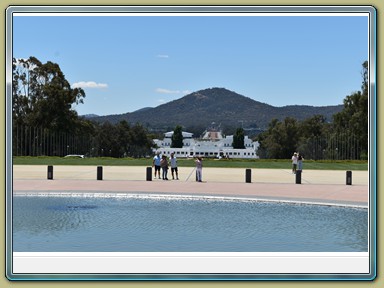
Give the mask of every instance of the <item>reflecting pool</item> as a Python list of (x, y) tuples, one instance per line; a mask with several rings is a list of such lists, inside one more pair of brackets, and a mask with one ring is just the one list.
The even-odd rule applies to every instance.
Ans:
[(368, 251), (368, 209), (312, 205), (306, 205), (248, 201), (238, 201), (210, 199), (193, 199), (158, 197), (154, 198), (116, 197), (89, 197), (13, 196), (13, 251), (18, 252), (364, 252)]

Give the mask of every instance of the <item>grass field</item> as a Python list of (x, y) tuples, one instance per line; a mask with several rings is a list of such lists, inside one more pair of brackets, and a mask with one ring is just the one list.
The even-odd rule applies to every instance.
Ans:
[[(70, 157), (66, 158), (60, 157), (13, 157), (13, 165), (80, 165), (103, 166), (152, 166), (152, 158), (143, 158), (139, 159), (125, 158), (80, 158)], [(254, 160), (236, 159), (204, 159), (203, 163), (204, 167), (229, 168), (252, 168), (275, 169), (291, 169), (291, 163), (290, 159), (258, 159)], [(303, 163), (303, 169), (324, 170), (368, 170), (368, 161), (348, 161), (350, 160), (321, 161), (305, 160)], [(191, 167), (195, 166), (193, 159), (182, 159), (178, 158), (178, 166), (183, 167)]]

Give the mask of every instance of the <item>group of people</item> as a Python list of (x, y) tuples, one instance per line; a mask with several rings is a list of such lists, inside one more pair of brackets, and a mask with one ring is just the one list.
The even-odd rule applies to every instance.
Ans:
[[(168, 160), (166, 155), (162, 155), (161, 157), (159, 152), (157, 152), (153, 159), (153, 162), (152, 167), (154, 167), (154, 176), (155, 180), (158, 175), (158, 179), (169, 180), (168, 178), (168, 174), (169, 166), (171, 166), (171, 170), (172, 180), (179, 180), (178, 173), (178, 168), (177, 159), (172, 151), (170, 155), (169, 160)], [(201, 182), (202, 182), (202, 159), (201, 157), (197, 157), (195, 161), (196, 167), (196, 181)], [(160, 177), (160, 170), (162, 171), (162, 175)]]
[[(158, 177), (158, 179), (169, 180), (168, 175), (169, 165), (171, 168), (172, 180), (179, 180), (178, 173), (178, 169), (177, 160), (173, 152), (170, 154), (169, 161), (166, 155), (159, 156), (161, 155), (158, 151), (153, 159), (152, 167), (154, 167), (154, 178)], [(301, 171), (303, 170), (303, 161), (304, 159), (302, 155), (296, 152), (295, 151), (291, 159), (292, 161), (292, 173), (295, 174), (298, 170)], [(196, 170), (196, 182), (202, 182), (202, 169), (203, 165), (202, 163), (203, 159), (200, 157), (195, 158)], [(162, 175), (160, 177), (160, 170), (162, 171)]]
[[(155, 180), (157, 175), (159, 179), (168, 180), (168, 174), (169, 164), (171, 167), (172, 180), (179, 180), (178, 175), (177, 159), (176, 158), (172, 152), (171, 154), (168, 162), (167, 156), (165, 155), (160, 156), (160, 152), (157, 152), (153, 159), (153, 166), (155, 170), (154, 171), (154, 176)], [(160, 170), (162, 170), (162, 176), (160, 176)]]
[(294, 153), (291, 159), (292, 159), (292, 173), (295, 174), (296, 174), (297, 170), (302, 171), (303, 167), (303, 161), (304, 159), (300, 153), (294, 152)]

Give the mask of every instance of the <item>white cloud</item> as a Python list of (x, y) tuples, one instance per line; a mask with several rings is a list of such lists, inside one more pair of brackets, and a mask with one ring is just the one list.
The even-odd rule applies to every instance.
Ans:
[(181, 92), (178, 90), (172, 90), (160, 88), (157, 88), (156, 91), (157, 93), (166, 94), (178, 94)]
[(103, 88), (107, 88), (108, 86), (107, 84), (101, 83), (97, 83), (93, 81), (90, 81), (86, 82), (83, 81), (79, 82), (73, 83), (71, 87), (74, 88), (94, 88), (98, 89)]
[(159, 54), (155, 57), (160, 58), (169, 58), (169, 55), (163, 54)]
[(181, 90), (173, 90), (161, 88), (157, 88), (155, 91), (158, 93), (163, 94), (180, 94), (185, 95), (191, 93), (191, 91), (187, 90), (179, 91)]

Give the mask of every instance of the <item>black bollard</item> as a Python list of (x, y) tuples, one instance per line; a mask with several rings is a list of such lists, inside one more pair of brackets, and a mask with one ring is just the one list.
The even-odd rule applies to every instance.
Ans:
[(47, 173), (47, 179), (52, 180), (53, 178), (53, 166), (48, 166)]
[(352, 171), (346, 171), (346, 185), (352, 185)]
[(152, 167), (147, 167), (146, 170), (146, 181), (152, 181)]
[(97, 169), (97, 180), (102, 180), (103, 178), (103, 168), (102, 166), (98, 166)]
[(251, 183), (251, 169), (246, 169), (245, 178), (245, 182), (247, 183)]
[(302, 171), (301, 170), (297, 170), (295, 176), (296, 176), (295, 179), (296, 177), (296, 182), (294, 183), (298, 184), (301, 184), (301, 175)]

